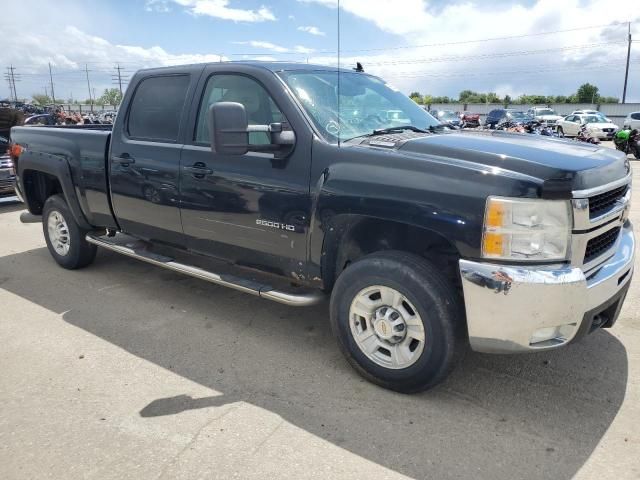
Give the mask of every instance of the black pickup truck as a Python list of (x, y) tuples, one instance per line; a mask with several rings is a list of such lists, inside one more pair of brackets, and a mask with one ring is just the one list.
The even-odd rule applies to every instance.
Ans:
[(365, 73), (311, 65), (230, 62), (143, 70), (133, 76), (112, 129), (67, 127), (18, 127), (11, 129), (12, 157), (17, 169), (17, 189), (32, 214), (41, 215), (46, 243), (55, 261), (67, 269), (85, 267), (95, 259), (96, 246), (288, 305), (309, 306), (330, 297), (330, 324), (346, 357), (360, 374), (385, 387), (405, 392), (429, 388), (443, 380), (465, 348), (494, 353), (532, 352), (561, 347), (600, 327), (611, 327), (617, 318), (633, 274), (634, 237), (628, 217), (631, 193), (630, 164), (622, 152), (558, 139), (499, 132), (451, 132), (412, 101), (379, 78)]

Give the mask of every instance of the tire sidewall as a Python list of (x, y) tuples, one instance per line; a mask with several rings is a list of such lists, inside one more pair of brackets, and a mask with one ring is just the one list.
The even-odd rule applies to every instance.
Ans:
[[(393, 260), (381, 258), (358, 262), (350, 267), (348, 278), (340, 277), (334, 288), (331, 303), (331, 318), (332, 328), (339, 341), (341, 348), (353, 366), (361, 373), (371, 380), (388, 388), (406, 391), (421, 389), (433, 382), (437, 382), (447, 368), (453, 355), (454, 341), (454, 306), (449, 304), (442, 295), (442, 287), (409, 266)], [(379, 365), (368, 358), (360, 349), (351, 333), (349, 313), (351, 304), (355, 296), (363, 289), (373, 285), (387, 286), (400, 292), (410, 301), (417, 310), (423, 323), (425, 334), (425, 345), (419, 359), (414, 364), (402, 369), (390, 369)], [(407, 387), (397, 388), (399, 384)]]
[[(74, 268), (80, 262), (82, 234), (64, 200), (59, 195), (55, 195), (48, 198), (45, 203), (43, 210), (42, 223), (45, 240), (50, 253), (56, 262), (60, 265), (66, 268)], [(49, 237), (48, 226), (49, 217), (52, 211), (57, 211), (64, 219), (67, 225), (69, 232), (69, 237), (70, 247), (67, 255), (59, 255), (54, 248)]]

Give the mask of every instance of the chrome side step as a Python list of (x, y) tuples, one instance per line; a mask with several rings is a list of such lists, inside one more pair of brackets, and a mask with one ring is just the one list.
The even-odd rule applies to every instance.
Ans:
[(321, 291), (306, 290), (302, 293), (277, 290), (266, 284), (228, 274), (219, 274), (190, 265), (177, 262), (172, 258), (149, 251), (145, 242), (119, 233), (114, 237), (101, 236), (89, 233), (86, 237), (87, 242), (145, 262), (210, 282), (216, 284), (224, 286), (290, 306), (310, 306), (320, 303), (325, 297)]

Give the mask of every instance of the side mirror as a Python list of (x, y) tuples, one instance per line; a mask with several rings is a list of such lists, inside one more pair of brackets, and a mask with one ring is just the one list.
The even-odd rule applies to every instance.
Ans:
[(249, 147), (248, 126), (248, 122), (245, 109), (242, 104), (234, 102), (219, 102), (212, 105), (208, 112), (209, 131), (212, 150), (215, 153), (230, 155), (243, 155), (247, 153)]

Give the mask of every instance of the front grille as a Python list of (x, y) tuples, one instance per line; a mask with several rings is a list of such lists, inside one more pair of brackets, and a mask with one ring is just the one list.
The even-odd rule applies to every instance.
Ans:
[(620, 227), (615, 227), (589, 240), (585, 252), (584, 262), (585, 264), (598, 257), (611, 248), (615, 244), (621, 229)]
[(11, 159), (8, 155), (6, 156), (2, 155), (4, 156), (0, 156), (0, 169), (9, 168), (13, 167), (13, 163)]
[(612, 128), (603, 128), (602, 131), (605, 132), (610, 133), (608, 132), (612, 132), (615, 130)]
[(629, 185), (624, 185), (622, 186), (601, 194), (589, 198), (589, 214), (590, 218), (594, 218), (602, 214), (611, 209), (616, 202), (625, 196)]

